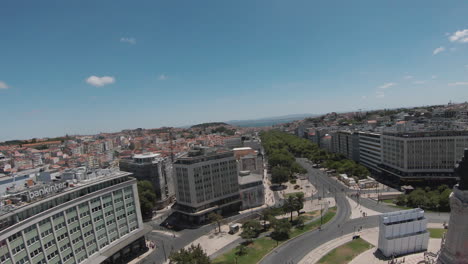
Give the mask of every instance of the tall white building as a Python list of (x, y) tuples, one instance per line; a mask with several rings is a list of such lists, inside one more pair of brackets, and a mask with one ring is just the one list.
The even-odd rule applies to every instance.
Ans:
[(189, 153), (178, 158), (173, 166), (175, 174), (175, 186), (177, 202), (173, 207), (179, 214), (181, 220), (188, 223), (199, 224), (205, 222), (209, 213), (214, 212), (222, 214), (239, 210), (241, 203), (239, 195), (238, 170), (237, 163), (233, 152), (221, 149), (202, 147), (198, 147), (189, 151)]
[(381, 134), (368, 132), (359, 132), (359, 162), (363, 165), (375, 172), (380, 173), (379, 163), (380, 165), (382, 161)]
[(382, 214), (380, 218), (378, 247), (382, 254), (387, 257), (404, 255), (405, 254), (428, 250), (429, 234), (427, 230), (427, 220), (424, 215), (424, 211), (418, 208), (416, 209), (406, 210)]
[(468, 146), (468, 131), (424, 131), (420, 132), (406, 132), (402, 133), (396, 132), (387, 132), (382, 135), (382, 164), (380, 167), (384, 175), (402, 183), (421, 182), (430, 182), (451, 181), (455, 182), (454, 168), (457, 162), (462, 158), (464, 149)]
[(46, 263), (50, 264), (61, 263), (67, 264), (78, 263), (126, 263), (127, 257), (146, 247), (144, 237), (148, 230), (144, 228), (141, 215), (136, 183), (129, 173), (112, 170), (100, 170), (94, 173), (86, 173), (74, 176), (69, 172), (67, 177), (71, 180), (60, 179), (54, 182), (32, 185), (28, 187), (11, 189), (1, 201), (0, 214), (0, 262), (5, 263)]

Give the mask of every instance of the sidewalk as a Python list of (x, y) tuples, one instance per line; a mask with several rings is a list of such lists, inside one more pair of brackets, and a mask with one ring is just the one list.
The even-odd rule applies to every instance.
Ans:
[[(353, 234), (351, 233), (330, 241), (313, 250), (306, 255), (299, 263), (300, 264), (313, 264), (318, 262), (321, 258), (327, 254), (332, 250), (348, 242), (352, 241)], [(371, 229), (366, 229), (361, 231), (361, 237), (367, 241), (367, 239), (362, 234), (369, 232), (377, 232), (378, 234), (378, 228), (373, 228)], [(371, 243), (370, 241), (367, 242)]]
[(154, 250), (156, 250), (156, 247), (152, 249), (150, 248), (149, 247), (148, 251), (134, 259), (127, 263), (130, 264), (136, 264), (140, 262), (140, 261), (144, 259), (152, 253), (153, 253)]
[(346, 198), (348, 201), (352, 210), (351, 214), (350, 219), (360, 218), (363, 217), (363, 213), (365, 213), (367, 217), (368, 216), (378, 215), (382, 213), (370, 209), (361, 205), (358, 205), (357, 202), (347, 196), (346, 197)]
[(221, 234), (217, 228), (211, 231), (207, 234), (200, 237), (192, 242), (185, 248), (190, 247), (191, 244), (195, 245), (200, 244), (205, 252), (209, 256), (240, 238), (241, 230), (234, 234), (229, 234), (229, 224), (221, 225)]
[[(316, 211), (320, 214), (320, 209), (324, 210), (323, 212), (325, 213), (325, 209), (326, 207), (330, 208), (336, 206), (335, 199), (331, 197), (326, 198), (321, 200), (322, 201), (314, 200), (305, 201), (303, 209), (300, 211), (303, 211), (307, 213), (309, 212)], [(290, 212), (285, 214), (283, 214), (276, 217), (278, 219), (287, 218), (291, 216)], [(297, 216), (297, 212), (293, 212), (293, 217)]]

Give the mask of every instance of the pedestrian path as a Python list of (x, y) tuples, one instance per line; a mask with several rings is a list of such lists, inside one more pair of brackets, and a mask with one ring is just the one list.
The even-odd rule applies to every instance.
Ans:
[[(308, 253), (298, 264), (313, 264), (318, 262), (318, 261), (332, 250), (348, 242), (352, 241), (353, 233), (351, 233), (332, 240), (324, 244)], [(362, 234), (367, 234), (368, 232), (367, 238), (363, 235), (360, 236), (366, 241), (370, 238), (370, 234), (378, 232), (378, 228), (373, 228), (371, 229), (366, 229), (359, 233)], [(368, 242), (372, 244), (370, 240)], [(373, 236), (372, 239), (373, 241)]]
[(365, 216), (370, 216), (382, 214), (378, 212), (370, 209), (359, 204), (355, 201), (352, 199), (348, 197), (345, 198), (348, 200), (348, 201), (352, 210), (351, 213), (350, 219), (354, 219), (363, 217), (365, 213)]
[(132, 260), (127, 263), (130, 264), (137, 264), (142, 260), (144, 259), (152, 253), (153, 253), (154, 250), (156, 250), (156, 248), (153, 243), (153, 246), (150, 245), (151, 242), (150, 241), (146, 241), (146, 244), (149, 249), (143, 254)]

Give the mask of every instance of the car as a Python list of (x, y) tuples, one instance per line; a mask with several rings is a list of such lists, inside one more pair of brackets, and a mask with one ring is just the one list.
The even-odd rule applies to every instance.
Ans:
[(352, 238), (353, 240), (361, 238), (360, 237), (360, 235), (354, 235)]

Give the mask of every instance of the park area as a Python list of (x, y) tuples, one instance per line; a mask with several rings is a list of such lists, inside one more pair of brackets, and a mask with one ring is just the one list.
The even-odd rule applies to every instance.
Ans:
[[(266, 255), (275, 248), (289, 239), (292, 239), (306, 232), (312, 231), (316, 229), (320, 226), (320, 216), (310, 223), (306, 223), (303, 227), (294, 227), (290, 230), (288, 239), (282, 240), (274, 240), (269, 235), (261, 236), (250, 243), (243, 243), (247, 246), (243, 250), (243, 252), (239, 252), (239, 247), (236, 248), (220, 256), (213, 260), (213, 264), (253, 264), (258, 262)], [(323, 224), (327, 223), (329, 221), (335, 216), (337, 208), (333, 207), (328, 209), (328, 212), (324, 215), (322, 220)], [(316, 215), (320, 212), (310, 212)]]
[(318, 264), (346, 264), (350, 262), (357, 256), (363, 252), (373, 247), (370, 243), (360, 238), (358, 238), (330, 251), (329, 253), (319, 260)]

